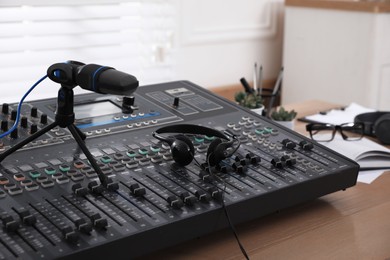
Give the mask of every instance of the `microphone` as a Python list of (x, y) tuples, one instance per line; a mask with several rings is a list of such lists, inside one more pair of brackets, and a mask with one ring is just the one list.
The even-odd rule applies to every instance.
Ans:
[(78, 85), (82, 88), (88, 90), (98, 93), (105, 94), (123, 95), (126, 96), (130, 95), (136, 90), (139, 85), (137, 78), (129, 74), (119, 71), (118, 71), (111, 67), (94, 64), (86, 64), (75, 61), (69, 61), (66, 63), (60, 63), (54, 64), (47, 69), (47, 74), (50, 79), (58, 83), (65, 84), (72, 87)]

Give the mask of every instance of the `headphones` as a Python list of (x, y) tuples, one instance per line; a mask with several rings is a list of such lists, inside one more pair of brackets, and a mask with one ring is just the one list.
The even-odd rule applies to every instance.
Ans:
[(390, 144), (390, 112), (371, 112), (369, 113), (365, 113), (357, 115), (354, 120), (355, 123), (363, 123), (364, 127), (364, 134), (367, 135), (377, 137), (379, 141), (380, 141), (384, 144)]
[[(163, 127), (158, 129), (152, 133), (153, 137), (163, 142), (166, 142), (170, 147), (173, 159), (178, 165), (185, 166), (191, 163), (194, 158), (195, 150), (193, 143), (185, 134), (203, 135), (216, 137), (210, 144), (207, 150), (206, 161), (211, 166), (215, 166), (221, 161), (233, 155), (240, 145), (240, 141), (236, 137), (236, 136), (227, 131), (225, 131), (228, 135), (222, 133), (214, 129), (202, 126), (189, 124), (180, 124), (178, 125), (172, 125)], [(165, 133), (179, 133), (179, 135), (165, 137), (159, 134), (163, 134)], [(227, 151), (228, 148), (233, 147), (234, 141), (238, 141), (238, 145), (232, 149), (232, 151)], [(222, 141), (223, 139), (227, 141)]]

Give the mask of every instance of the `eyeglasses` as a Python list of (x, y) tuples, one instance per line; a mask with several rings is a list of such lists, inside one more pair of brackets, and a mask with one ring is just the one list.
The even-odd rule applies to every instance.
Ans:
[(339, 125), (328, 124), (318, 123), (311, 123), (306, 125), (306, 129), (310, 134), (311, 139), (319, 142), (323, 142), (332, 141), (337, 131), (339, 131), (341, 135), (344, 140), (349, 141), (359, 140), (363, 137), (364, 131), (364, 127), (363, 123), (347, 123)]

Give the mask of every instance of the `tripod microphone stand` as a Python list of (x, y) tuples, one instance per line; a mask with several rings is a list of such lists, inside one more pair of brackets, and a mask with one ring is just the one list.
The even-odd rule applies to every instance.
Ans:
[(73, 108), (74, 104), (74, 95), (73, 88), (76, 86), (68, 86), (62, 84), (62, 85), (58, 93), (57, 104), (57, 109), (55, 117), (55, 121), (39, 131), (20, 142), (4, 152), (0, 156), (0, 162), (4, 160), (5, 158), (25, 145), (31, 142), (57, 126), (64, 128), (68, 128), (70, 132), (81, 149), (87, 158), (93, 168), (97, 174), (100, 181), (103, 186), (111, 190), (115, 190), (119, 188), (118, 184), (113, 182), (111, 179), (104, 175), (102, 171), (91, 153), (88, 149), (84, 142), (86, 138), (85, 134), (78, 129), (74, 124), (75, 116)]
[(97, 174), (101, 184), (92, 187), (92, 191), (102, 191), (101, 186), (111, 190), (117, 190), (120, 185), (111, 179), (105, 176), (91, 153), (88, 149), (84, 141), (86, 138), (85, 134), (78, 129), (74, 124), (75, 119), (74, 108), (74, 94), (73, 89), (78, 85), (82, 88), (99, 93), (105, 94), (126, 95), (133, 93), (138, 86), (138, 80), (133, 76), (116, 70), (112, 68), (93, 64), (86, 65), (82, 63), (74, 61), (69, 61), (66, 63), (58, 63), (49, 67), (47, 73), (48, 77), (55, 82), (62, 84), (58, 92), (57, 103), (57, 109), (54, 122), (37, 132), (0, 154), (0, 163), (7, 157), (24, 146), (56, 127), (68, 128), (70, 132), (90, 163), (90, 164)]

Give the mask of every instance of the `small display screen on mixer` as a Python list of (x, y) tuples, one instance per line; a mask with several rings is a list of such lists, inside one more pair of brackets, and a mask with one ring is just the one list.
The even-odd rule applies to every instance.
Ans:
[(109, 100), (105, 100), (99, 102), (83, 104), (75, 104), (74, 109), (76, 119), (82, 119), (86, 118), (97, 117), (105, 115), (115, 114), (121, 112), (121, 108), (116, 105)]

